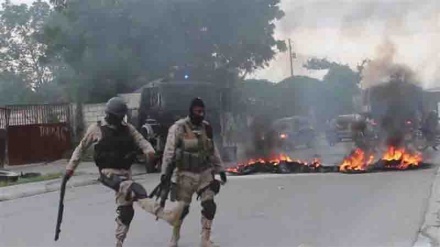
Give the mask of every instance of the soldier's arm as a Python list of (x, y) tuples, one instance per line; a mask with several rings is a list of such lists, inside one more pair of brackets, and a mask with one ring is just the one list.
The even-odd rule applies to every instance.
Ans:
[(98, 125), (96, 124), (92, 124), (88, 129), (85, 134), (78, 146), (76, 147), (66, 168), (68, 170), (74, 171), (76, 169), (80, 162), (80, 160), (86, 150), (95, 142), (96, 142), (99, 137), (100, 133), (100, 129)]
[(151, 156), (155, 154), (155, 151), (151, 144), (137, 131), (133, 125), (129, 124), (128, 123), (129, 132), (131, 136), (132, 136), (135, 143), (142, 151), (143, 153), (151, 158)]
[(168, 166), (172, 163), (175, 156), (176, 150), (177, 139), (178, 133), (178, 129), (179, 129), (177, 124), (173, 124), (169, 129), (163, 155), (161, 172), (163, 176), (167, 170)]

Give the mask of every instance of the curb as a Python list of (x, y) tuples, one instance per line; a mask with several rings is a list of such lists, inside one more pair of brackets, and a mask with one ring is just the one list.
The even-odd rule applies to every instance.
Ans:
[[(20, 185), (11, 186), (10, 192), (2, 193), (0, 196), (0, 202), (17, 199), (27, 197), (43, 194), (60, 190), (60, 179), (56, 179), (47, 181), (39, 184), (32, 183), (32, 187), (27, 187), (19, 188)], [(95, 176), (94, 178), (83, 179), (78, 181), (73, 181), (67, 185), (69, 187), (78, 187), (90, 185), (98, 183)], [(17, 190), (13, 190), (15, 186), (16, 186)]]
[[(16, 185), (5, 187), (6, 189), (11, 191), (1, 192), (0, 198), (0, 202), (33, 196), (61, 190), (60, 189), (61, 179), (48, 180), (48, 181), (32, 183), (23, 185)], [(68, 189), (77, 187), (81, 187), (100, 183), (97, 179), (97, 174), (94, 175), (88, 174), (87, 175), (79, 176), (76, 180), (74, 176), (70, 182), (66, 185)], [(133, 179), (141, 179), (146, 174), (136, 174), (138, 175), (133, 175)]]
[(413, 247), (440, 247), (440, 202), (439, 198), (440, 192), (440, 168), (436, 171), (434, 181), (431, 188), (430, 195), (427, 208), (424, 215), (424, 219), (419, 231)]

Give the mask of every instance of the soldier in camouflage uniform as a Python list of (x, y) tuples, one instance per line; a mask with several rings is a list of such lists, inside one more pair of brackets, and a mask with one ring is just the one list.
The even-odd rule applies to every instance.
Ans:
[(179, 220), (181, 212), (176, 211), (165, 211), (151, 199), (147, 198), (147, 193), (142, 185), (133, 181), (131, 175), (131, 168), (136, 152), (136, 147), (139, 147), (150, 160), (153, 159), (155, 151), (149, 142), (145, 140), (139, 132), (131, 125), (122, 121), (127, 112), (127, 107), (124, 101), (120, 98), (115, 97), (109, 100), (106, 106), (106, 116), (103, 120), (91, 125), (88, 129), (85, 135), (73, 153), (69, 163), (66, 169), (66, 175), (69, 179), (73, 174), (78, 165), (83, 154), (92, 144), (95, 148), (94, 159), (99, 170), (100, 174), (100, 180), (104, 185), (116, 191), (117, 217), (116, 246), (121, 247), (126, 237), (131, 222), (134, 216), (133, 202), (137, 202), (140, 207), (173, 225)]
[[(176, 122), (169, 130), (163, 158), (162, 169), (162, 173), (167, 171), (172, 162), (175, 162), (176, 167), (172, 177), (173, 186), (178, 203), (177, 210), (182, 211), (180, 221), (173, 228), (172, 237), (170, 242), (170, 246), (177, 247), (178, 241), (180, 237), (180, 229), (184, 218), (189, 212), (189, 207), (193, 196), (196, 192), (201, 201), (202, 211), (201, 223), (202, 227), (201, 242), (201, 247), (212, 247), (214, 246), (210, 239), (212, 222), (216, 211), (216, 205), (214, 201), (214, 196), (219, 192), (220, 186), (220, 182), (214, 179), (214, 174), (220, 174), (222, 184), (226, 183), (226, 177), (218, 151), (215, 146), (213, 140), (213, 132), (209, 123), (204, 121), (205, 109), (204, 102), (199, 98), (195, 98), (191, 103), (189, 111), (189, 116)], [(162, 177), (167, 176), (163, 173)]]

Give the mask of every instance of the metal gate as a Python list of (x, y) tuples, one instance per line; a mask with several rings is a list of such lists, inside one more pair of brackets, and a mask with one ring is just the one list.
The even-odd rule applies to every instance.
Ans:
[(21, 106), (7, 106), (6, 128), (7, 142), (7, 149), (8, 165), (14, 165), (27, 164), (31, 163), (52, 161), (62, 158), (65, 152), (71, 149), (71, 136), (70, 119), (71, 109), (69, 105), (65, 104), (59, 105), (43, 105)]
[(8, 112), (6, 108), (0, 108), (0, 167), (2, 167), (4, 165), (6, 156), (6, 132), (7, 120)]

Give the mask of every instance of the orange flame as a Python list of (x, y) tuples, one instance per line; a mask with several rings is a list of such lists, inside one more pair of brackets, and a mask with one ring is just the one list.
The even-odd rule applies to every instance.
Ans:
[(314, 158), (311, 164), (310, 165), (310, 166), (315, 167), (320, 167), (321, 165), (321, 160), (318, 158)]
[(368, 166), (372, 164), (374, 160), (374, 156), (372, 154), (368, 157), (366, 157), (365, 152), (362, 150), (358, 148), (351, 155), (344, 159), (341, 165), (340, 166), (340, 171), (344, 172), (349, 171), (366, 171)]
[(400, 163), (399, 164), (395, 166), (395, 168), (400, 169), (406, 169), (410, 167), (411, 166), (419, 166), (423, 159), (421, 154), (420, 153), (412, 154), (408, 152), (403, 148), (398, 148), (391, 146), (390, 146), (385, 154), (383, 155), (382, 160), (389, 161), (400, 161)]
[(267, 160), (266, 161), (270, 163), (273, 163), (274, 165), (278, 165), (282, 162), (292, 162), (292, 159), (288, 156), (284, 154), (279, 154), (278, 156), (271, 158)]
[[(247, 161), (237, 164), (236, 166), (227, 168), (226, 171), (232, 173), (239, 173), (241, 169), (243, 169), (249, 166), (251, 166), (259, 164), (271, 164), (277, 167), (280, 163), (285, 162), (295, 162), (306, 166), (309, 165), (308, 162), (303, 161), (299, 160), (294, 160), (287, 155), (285, 154), (278, 154), (268, 158), (250, 159)], [(320, 160), (316, 157), (310, 164), (310, 166), (315, 167), (319, 167), (321, 164)]]

